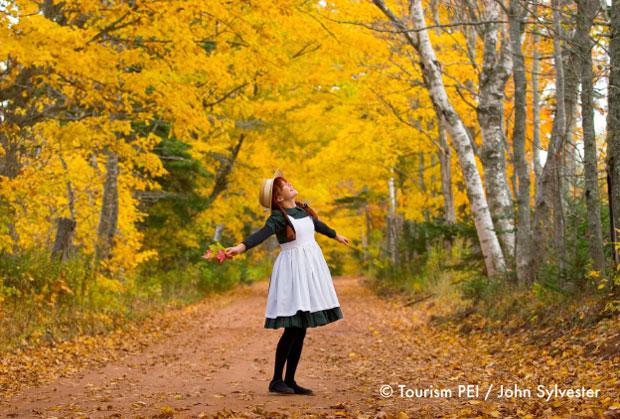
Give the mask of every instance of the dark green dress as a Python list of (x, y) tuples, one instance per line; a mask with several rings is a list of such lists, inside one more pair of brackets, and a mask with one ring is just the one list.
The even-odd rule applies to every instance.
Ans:
[(283, 317), (280, 316), (275, 319), (267, 318), (266, 317), (264, 327), (273, 329), (291, 327), (302, 327), (304, 328), (321, 326), (343, 318), (343, 315), (339, 306), (333, 308), (317, 312), (299, 311), (293, 316)]

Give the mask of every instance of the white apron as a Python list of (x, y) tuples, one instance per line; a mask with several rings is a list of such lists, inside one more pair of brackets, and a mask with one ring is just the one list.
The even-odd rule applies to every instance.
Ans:
[(281, 250), (275, 260), (270, 280), (266, 309), (266, 317), (275, 319), (279, 316), (293, 316), (298, 310), (315, 312), (340, 306), (335, 290), (329, 268), (318, 243), (315, 239), (315, 229), (311, 216), (296, 219), (287, 214), (295, 229), (296, 235), (295, 240), (280, 244)]

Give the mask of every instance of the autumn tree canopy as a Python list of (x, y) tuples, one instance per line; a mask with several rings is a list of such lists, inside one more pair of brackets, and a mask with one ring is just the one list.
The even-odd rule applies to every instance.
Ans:
[[(64, 246), (91, 258), (100, 278), (122, 282), (146, 264), (165, 264), (195, 258), (212, 239), (236, 243), (266, 219), (256, 199), (259, 183), (280, 166), (301, 193), (335, 229), (352, 238), (355, 250), (367, 256), (384, 247), (395, 264), (403, 222), (472, 223), (487, 275), (511, 275), (521, 282), (532, 282), (548, 263), (567, 270), (575, 231), (568, 220), (578, 216), (572, 203), (584, 196), (588, 201), (589, 269), (602, 272), (618, 262), (608, 239), (618, 225), (601, 219), (608, 193), (618, 186), (617, 167), (593, 121), (604, 119), (605, 102), (598, 92), (608, 78), (610, 55), (608, 13), (596, 2), (561, 3), (510, 1), (328, 1), (238, 2), (144, 2), (44, 1), (2, 1), (0, 17), (0, 145), (1, 250), (6, 256)], [(334, 260), (344, 257), (330, 242), (325, 244)], [(349, 267), (360, 261), (348, 253)]]

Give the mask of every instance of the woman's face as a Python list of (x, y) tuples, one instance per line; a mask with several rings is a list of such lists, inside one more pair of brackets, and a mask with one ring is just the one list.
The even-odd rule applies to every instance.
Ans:
[(282, 184), (281, 190), (279, 192), (277, 200), (282, 201), (290, 200), (294, 198), (298, 193), (297, 191), (290, 182), (286, 181)]

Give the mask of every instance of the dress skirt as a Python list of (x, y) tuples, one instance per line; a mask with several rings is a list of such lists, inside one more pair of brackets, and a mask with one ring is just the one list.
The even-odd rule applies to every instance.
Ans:
[(314, 237), (314, 223), (309, 216), (298, 219), (289, 216), (295, 227), (296, 239), (292, 241), (279, 244), (281, 249), (274, 263), (269, 286), (264, 327), (273, 329), (289, 327), (318, 327), (344, 318), (342, 313), (329, 268), (318, 243)]

